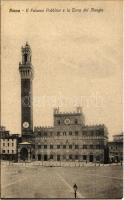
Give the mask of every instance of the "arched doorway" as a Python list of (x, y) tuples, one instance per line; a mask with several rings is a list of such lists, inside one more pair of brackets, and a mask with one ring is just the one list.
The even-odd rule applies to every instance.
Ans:
[(57, 155), (57, 161), (60, 161), (60, 155)]
[(20, 160), (24, 160), (22, 161), (28, 160), (28, 150), (26, 148), (22, 148), (20, 152)]
[(48, 159), (47, 154), (45, 154), (44, 157), (44, 161), (47, 161)]
[(42, 160), (41, 159), (41, 154), (38, 154), (38, 161)]
[(89, 162), (93, 162), (93, 156), (92, 153), (89, 157)]

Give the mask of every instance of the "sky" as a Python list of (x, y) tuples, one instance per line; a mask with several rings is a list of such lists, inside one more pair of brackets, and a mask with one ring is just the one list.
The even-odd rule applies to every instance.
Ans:
[[(52, 1), (2, 1), (2, 16), (1, 37), (2, 41), (1, 50), (2, 54), (1, 69), (1, 112), (1, 124), (13, 133), (20, 133), (21, 129), (21, 110), (20, 87), (19, 62), (21, 62), (21, 46), (25, 46), (26, 40), (30, 44), (32, 51), (32, 62), (34, 74), (33, 85), (33, 118), (34, 126), (53, 126), (53, 108), (60, 106), (60, 111), (67, 112), (75, 111), (77, 106), (81, 106), (85, 117), (85, 121), (87, 125), (104, 124), (107, 126), (110, 138), (115, 134), (119, 134), (122, 130), (122, 1)], [(45, 12), (46, 8), (52, 8), (65, 9), (65, 12)], [(26, 13), (26, 8), (31, 9), (44, 9), (44, 12), (30, 12)], [(100, 12), (91, 12), (91, 8), (100, 9), (104, 10)], [(21, 13), (15, 12), (9, 12), (10, 9), (20, 9)], [(81, 12), (72, 12), (72, 8), (81, 9)], [(83, 12), (84, 9), (88, 9), (88, 12)], [(71, 11), (66, 13), (67, 8)]]

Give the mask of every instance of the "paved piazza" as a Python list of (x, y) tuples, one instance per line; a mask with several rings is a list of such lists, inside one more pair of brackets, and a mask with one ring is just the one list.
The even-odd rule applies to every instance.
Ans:
[(9, 165), (5, 164), (2, 164), (1, 173), (2, 191), (1, 189), (2, 198), (74, 198), (73, 185), (76, 183), (78, 187), (77, 197), (80, 198), (122, 198), (122, 188), (123, 190), (122, 181), (122, 166), (118, 165), (93, 166), (71, 167), (44, 167), (40, 165), (32, 165), (18, 164), (14, 163), (13, 165)]

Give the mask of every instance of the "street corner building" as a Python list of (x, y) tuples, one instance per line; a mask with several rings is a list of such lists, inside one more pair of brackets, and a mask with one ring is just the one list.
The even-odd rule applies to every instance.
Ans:
[(4, 128), (6, 127), (1, 126), (0, 129), (0, 140), (1, 138), (0, 142), (1, 146), (0, 147), (0, 156), (2, 160), (13, 160), (17, 161), (18, 159), (18, 155), (17, 150), (18, 142), (22, 140), (19, 139), (21, 139), (18, 134), (10, 134), (10, 132), (9, 131)]
[(109, 161), (113, 163), (114, 162), (122, 162), (123, 158), (123, 133), (122, 133), (118, 135), (114, 135), (113, 137), (113, 141), (109, 141), (108, 143), (109, 151)]
[(54, 120), (53, 127), (41, 127), (41, 126), (33, 128), (33, 103), (32, 105), (33, 99), (32, 93), (33, 75), (33, 67), (31, 59), (32, 55), (31, 48), (27, 42), (26, 44), (22, 49), (22, 61), (19, 65), (19, 69), (21, 80), (21, 123), (22, 141), (18, 145), (18, 160), (39, 160), (46, 161), (50, 160), (57, 161), (77, 161), (94, 162), (98, 161), (103, 162), (107, 162), (108, 157), (107, 156), (108, 133), (105, 125), (101, 125), (89, 126), (85, 125), (85, 119), (81, 107), (77, 107), (75, 111), (71, 113), (63, 113), (59, 111), (59, 107), (54, 109)]

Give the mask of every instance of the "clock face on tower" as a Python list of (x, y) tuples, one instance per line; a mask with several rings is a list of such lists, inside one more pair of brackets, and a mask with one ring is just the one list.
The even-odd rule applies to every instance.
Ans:
[(68, 125), (70, 124), (70, 119), (66, 118), (64, 121), (65, 124)]
[(29, 123), (28, 122), (24, 122), (23, 124), (23, 128), (28, 128), (29, 127)]

